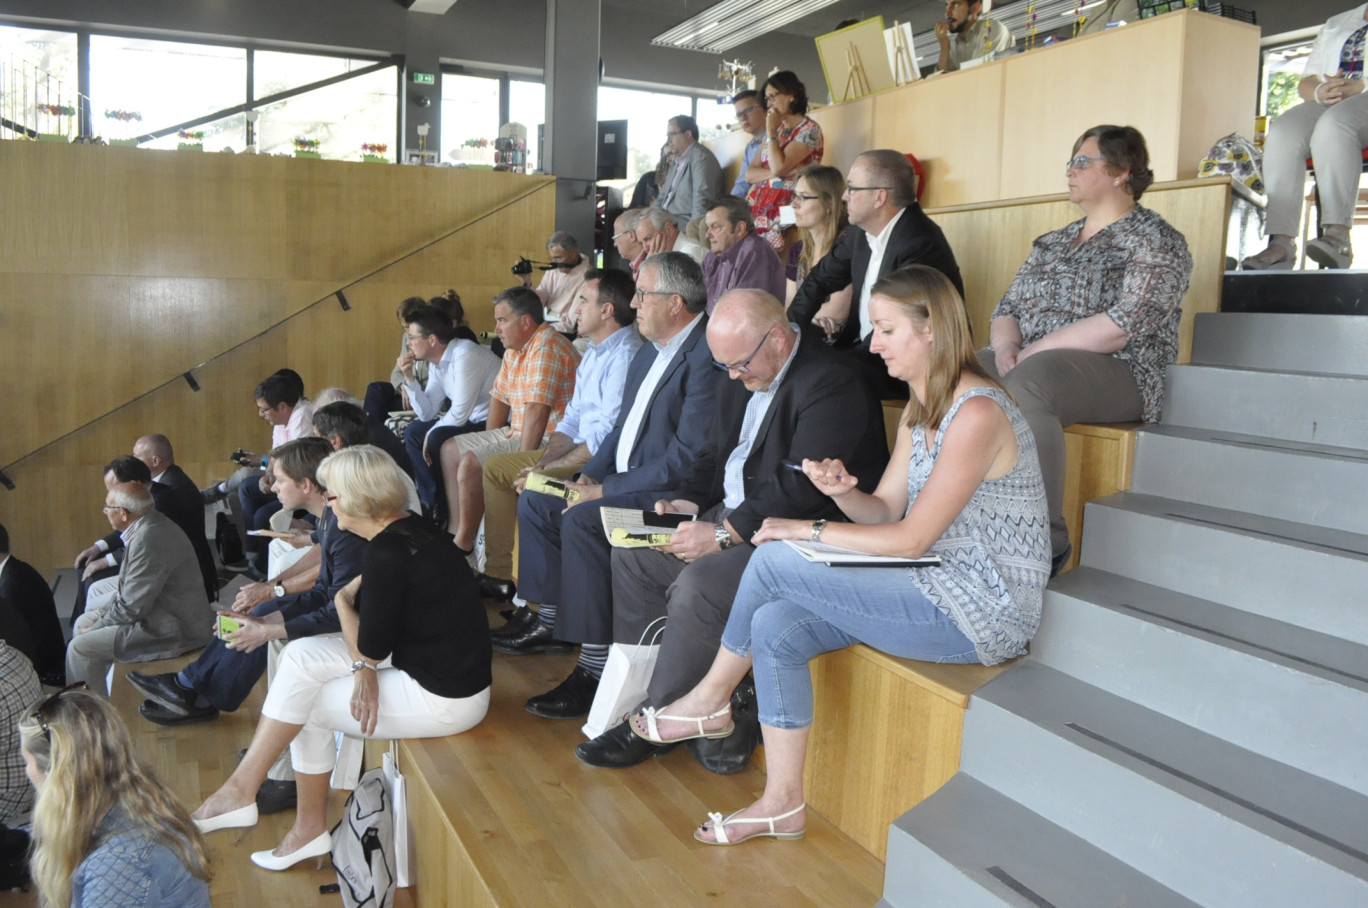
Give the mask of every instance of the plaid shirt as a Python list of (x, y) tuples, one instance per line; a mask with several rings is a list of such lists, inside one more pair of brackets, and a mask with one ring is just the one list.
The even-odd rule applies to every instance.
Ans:
[(41, 695), (41, 689), (37, 675), (26, 656), (18, 650), (0, 641), (0, 823), (12, 827), (26, 821), (33, 804), (34, 793), (25, 773), (25, 765), (20, 750), (20, 737), (17, 726), (30, 705)]
[(506, 350), (490, 396), (509, 406), (509, 427), (504, 431), (507, 438), (521, 437), (524, 409), (530, 403), (543, 403), (552, 409), (545, 433), (553, 432), (573, 394), (579, 354), (568, 340), (548, 324), (543, 322), (535, 331), (521, 350)]

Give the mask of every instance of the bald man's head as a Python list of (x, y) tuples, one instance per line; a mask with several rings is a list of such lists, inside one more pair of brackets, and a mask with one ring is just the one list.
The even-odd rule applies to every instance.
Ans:
[(723, 294), (710, 317), (707, 333), (708, 344), (718, 368), (725, 368), (731, 378), (742, 381), (749, 390), (760, 391), (768, 389), (790, 355), (797, 340), (797, 334), (790, 326), (782, 302), (762, 289), (736, 289)]

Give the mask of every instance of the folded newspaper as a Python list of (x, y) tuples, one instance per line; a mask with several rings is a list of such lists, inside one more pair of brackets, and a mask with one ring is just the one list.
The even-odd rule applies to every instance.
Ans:
[(530, 472), (526, 478), (525, 491), (535, 492), (548, 495), (572, 502), (577, 501), (579, 497), (579, 492), (568, 487), (565, 481), (536, 472)]
[(659, 546), (668, 544), (674, 529), (683, 523), (695, 519), (694, 515), (674, 513), (661, 514), (637, 509), (605, 507), (601, 509), (601, 521), (610, 544), (615, 547), (629, 548)]

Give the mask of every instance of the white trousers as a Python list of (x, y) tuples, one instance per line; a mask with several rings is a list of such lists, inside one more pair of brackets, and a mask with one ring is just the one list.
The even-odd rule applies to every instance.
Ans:
[[(312, 637), (291, 642), (281, 653), (279, 668), (262, 708), (263, 716), (303, 727), (291, 745), (292, 764), (296, 773), (317, 774), (332, 771), (336, 755), (334, 731), (358, 738), (364, 737), (349, 708), (354, 685), (350, 668), (352, 658), (345, 640), (339, 637)], [(428, 692), (402, 670), (390, 667), (388, 659), (379, 664), (379, 718), (372, 738), (385, 739), (440, 737), (460, 733), (478, 724), (486, 715), (490, 700), (490, 689), (467, 698), (444, 698)]]

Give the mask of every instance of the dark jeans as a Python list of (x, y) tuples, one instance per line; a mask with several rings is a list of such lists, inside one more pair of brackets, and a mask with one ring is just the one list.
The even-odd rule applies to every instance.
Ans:
[[(282, 505), (273, 492), (262, 492), (259, 479), (253, 478), (242, 483), (237, 490), (247, 531), (268, 529), (271, 516), (281, 509)], [(244, 549), (250, 562), (264, 575), (268, 567), (268, 541), (258, 536), (246, 535), (243, 541)]]
[[(485, 422), (472, 422), (456, 427), (444, 426), (432, 431), (429, 439), (428, 434), (438, 420), (411, 422), (405, 431), (405, 444), (413, 470), (415, 485), (424, 507), (438, 517), (445, 512), (445, 495), (440, 462), (440, 450), (446, 440), (459, 435), (485, 430)], [(427, 440), (427, 449), (433, 461), (431, 466), (424, 461), (423, 451), (425, 437)]]

